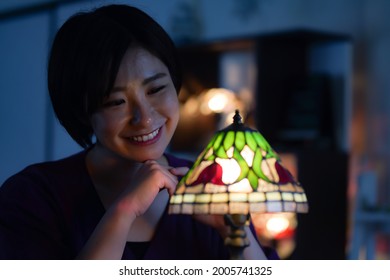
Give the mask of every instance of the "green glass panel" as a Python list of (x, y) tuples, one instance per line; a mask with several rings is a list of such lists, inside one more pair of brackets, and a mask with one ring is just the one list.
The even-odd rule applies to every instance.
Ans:
[[(214, 151), (213, 153), (207, 153), (204, 155), (205, 157), (204, 156), (205, 160), (210, 160), (215, 157), (214, 155)], [(213, 150), (213, 148), (210, 149)]]
[(267, 160), (269, 158), (277, 158), (275, 159), (280, 160), (279, 155), (271, 148), (266, 155)]
[(252, 189), (256, 190), (258, 186), (258, 178), (252, 170), (249, 170), (248, 175), (247, 177), (249, 181), (252, 188)]
[(263, 149), (267, 151), (268, 151), (272, 148), (270, 146), (263, 136), (259, 133), (255, 133), (251, 134), (253, 135), (258, 145)]
[(223, 147), (224, 146), (220, 146), (217, 150), (216, 152), (216, 156), (224, 159), (227, 159), (228, 157)]
[(216, 151), (219, 147), (220, 146), (225, 134), (224, 132), (221, 132), (217, 134), (215, 141), (213, 144), (214, 151), (215, 149)]
[(178, 184), (178, 185), (183, 184), (184, 184), (184, 183), (187, 178), (189, 173), (186, 174), (186, 175), (182, 177)]
[(240, 167), (241, 171), (240, 175), (236, 181), (240, 181), (247, 176), (249, 169), (249, 168), (245, 160), (238, 151), (237, 149), (234, 149), (233, 156), (234, 159), (236, 160)]
[(216, 156), (217, 155), (213, 154), (206, 159), (208, 161), (214, 161), (216, 157)]
[(266, 177), (261, 168), (262, 160), (263, 160), (262, 151), (261, 149), (257, 149), (255, 153), (255, 154), (252, 167), (253, 172), (260, 178), (268, 182), (270, 182), (270, 180)]
[(202, 156), (206, 158), (213, 154), (214, 153), (214, 149), (212, 147), (210, 148), (203, 153), (202, 152)]
[(261, 177), (263, 174), (261, 168), (262, 157), (261, 153), (261, 149), (257, 149), (254, 156), (252, 168), (256, 174), (257, 176)]
[(201, 158), (198, 158), (198, 160), (199, 162), (195, 163), (189, 170), (182, 178), (179, 183), (181, 184), (181, 183), (185, 184), (186, 179), (193, 173), (193, 171), (199, 164), (201, 160)]
[(201, 153), (196, 160), (194, 164), (194, 166), (200, 165), (199, 164), (203, 158), (207, 153), (213, 145), (216, 140), (218, 135), (214, 135), (206, 147)]
[(245, 145), (245, 139), (244, 132), (240, 131), (237, 131), (235, 137), (236, 135), (235, 140), (235, 145), (236, 149), (237, 149), (241, 152)]
[(246, 142), (247, 144), (252, 151), (255, 151), (257, 147), (257, 144), (255, 140), (252, 135), (252, 132), (247, 131), (245, 132)]
[(202, 152), (198, 157), (195, 162), (194, 165), (195, 166), (199, 165), (199, 163), (200, 163), (207, 152), (208, 150), (208, 148), (206, 148), (206, 149), (202, 151)]
[(215, 134), (210, 141), (206, 147), (205, 150), (207, 150), (211, 147), (212, 147), (218, 135), (216, 134)]
[(224, 140), (223, 146), (224, 146), (225, 151), (226, 151), (233, 145), (234, 141), (235, 132), (233, 131), (228, 131)]

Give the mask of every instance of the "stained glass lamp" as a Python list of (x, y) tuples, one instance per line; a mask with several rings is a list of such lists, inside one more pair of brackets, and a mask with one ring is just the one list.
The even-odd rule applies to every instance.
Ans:
[(295, 180), (288, 170), (283, 167), (279, 157), (262, 135), (258, 131), (245, 126), (237, 109), (232, 124), (217, 132), (207, 146), (198, 157), (192, 167), (180, 181), (174, 194), (170, 200), (169, 213), (174, 214), (216, 214), (225, 215), (225, 221), (230, 227), (230, 235), (225, 239), (225, 243), (230, 249), (232, 259), (241, 259), (243, 251), (249, 244), (244, 228), (248, 223), (250, 213), (291, 212), (303, 213), (308, 212), (308, 205), (305, 193), (299, 182)]

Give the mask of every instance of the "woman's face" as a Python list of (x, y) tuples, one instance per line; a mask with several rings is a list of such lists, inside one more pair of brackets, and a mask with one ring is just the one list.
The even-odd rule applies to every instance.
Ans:
[(102, 108), (92, 115), (91, 120), (97, 142), (96, 148), (108, 151), (124, 158), (141, 162), (147, 160), (160, 158), (171, 140), (177, 125), (179, 117), (179, 106), (177, 94), (168, 69), (158, 58), (141, 48), (132, 48), (127, 51), (122, 61), (112, 90), (109, 96), (104, 100)]

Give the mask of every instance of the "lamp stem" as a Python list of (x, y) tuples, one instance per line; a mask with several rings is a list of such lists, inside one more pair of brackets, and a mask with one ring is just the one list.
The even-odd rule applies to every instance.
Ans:
[(225, 239), (225, 245), (229, 247), (231, 260), (239, 260), (243, 259), (243, 252), (246, 247), (250, 244), (249, 240), (246, 235), (245, 228), (249, 219), (249, 215), (245, 214), (230, 214), (224, 216), (225, 220), (225, 224), (230, 227), (230, 231), (229, 235)]

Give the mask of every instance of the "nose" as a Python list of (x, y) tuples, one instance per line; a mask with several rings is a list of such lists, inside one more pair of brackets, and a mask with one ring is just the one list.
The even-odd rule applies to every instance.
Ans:
[(152, 122), (152, 113), (153, 109), (148, 102), (143, 101), (139, 100), (141, 101), (134, 102), (131, 109), (132, 113), (131, 119), (130, 122), (131, 124), (136, 126), (145, 127), (149, 126)]

